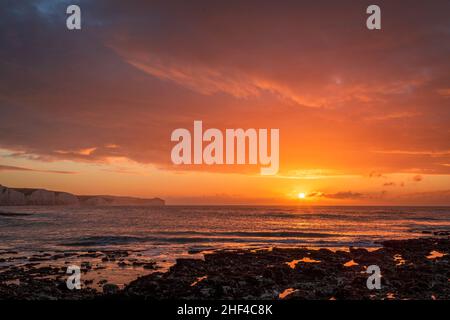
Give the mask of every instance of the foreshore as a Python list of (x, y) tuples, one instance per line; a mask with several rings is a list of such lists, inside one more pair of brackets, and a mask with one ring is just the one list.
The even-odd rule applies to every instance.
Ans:
[[(66, 283), (67, 262), (57, 266), (42, 266), (49, 261), (65, 260), (70, 254), (51, 255), (44, 253), (28, 258), (29, 262), (21, 266), (4, 266), (0, 268), (0, 299), (28, 299), (32, 300), (65, 299), (192, 299), (262, 299), (266, 300), (281, 299), (335, 300), (375, 299), (422, 299), (431, 300), (450, 299), (450, 236), (445, 236), (405, 240), (383, 241), (378, 249), (352, 248), (341, 250), (297, 248), (287, 248), (220, 250), (204, 254), (203, 259), (177, 259), (176, 263), (167, 270), (159, 271), (159, 266), (136, 253), (126, 251), (92, 252), (72, 254), (75, 258), (85, 260), (81, 265), (82, 290), (68, 290)], [(124, 267), (138, 268), (135, 274), (137, 278), (122, 287), (104, 281), (101, 291), (89, 285), (97, 271), (109, 269), (100, 263), (120, 264)], [(379, 266), (381, 273), (381, 289), (370, 289), (366, 286), (369, 275), (366, 268), (371, 265)], [(4, 251), (0, 253), (0, 262), (15, 254)]]

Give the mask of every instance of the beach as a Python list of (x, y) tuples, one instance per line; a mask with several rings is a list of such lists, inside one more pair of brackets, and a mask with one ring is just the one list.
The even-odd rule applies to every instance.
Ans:
[[(348, 300), (371, 299), (375, 300), (396, 299), (408, 299), (433, 300), (450, 299), (450, 240), (449, 235), (417, 239), (384, 241), (378, 249), (352, 248), (334, 251), (326, 248), (284, 248), (221, 250), (204, 254), (202, 258), (180, 258), (167, 271), (161, 272), (155, 263), (141, 261), (132, 257), (133, 253), (127, 251), (95, 252), (71, 255), (86, 260), (82, 265), (83, 286), (81, 290), (68, 290), (66, 283), (67, 276), (65, 267), (45, 267), (36, 263), (67, 258), (68, 254), (57, 257), (45, 254), (29, 258), (29, 263), (21, 267), (3, 268), (0, 272), (0, 299), (54, 300), (59, 299), (79, 300), (92, 299), (143, 299), (150, 300), (171, 299), (228, 300), (237, 299), (260, 300), (291, 299), (324, 300)], [(88, 261), (112, 262), (123, 266), (135, 263), (134, 267), (141, 267), (151, 271), (146, 275), (141, 275), (121, 288), (115, 284), (104, 282), (101, 290), (96, 290), (91, 284), (90, 275), (100, 269), (107, 269), (104, 265)], [(369, 290), (367, 286), (367, 268), (370, 264), (378, 266), (381, 271), (381, 288)], [(15, 254), (12, 252), (1, 252), (1, 256)]]

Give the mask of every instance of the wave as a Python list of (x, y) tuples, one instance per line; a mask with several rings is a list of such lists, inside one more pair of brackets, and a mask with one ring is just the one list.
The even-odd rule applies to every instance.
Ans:
[(334, 237), (339, 235), (327, 233), (308, 232), (286, 231), (269, 231), (247, 232), (242, 231), (230, 232), (211, 232), (189, 231), (161, 231), (154, 234), (169, 235), (196, 235), (219, 236), (227, 236), (250, 237), (319, 237), (317, 238), (326, 237)]
[[(208, 244), (208, 249), (217, 249), (223, 247), (227, 244), (238, 244), (248, 246), (261, 247), (274, 246), (294, 246), (317, 247), (347, 247), (351, 246), (362, 247), (376, 247), (380, 246), (373, 241), (365, 241), (356, 239), (353, 241), (344, 241), (338, 240), (334, 241), (312, 240), (295, 238), (287, 239), (266, 239), (262, 242), (261, 239), (243, 238), (167, 238), (163, 239), (155, 239), (155, 245), (188, 244), (196, 245), (199, 244)], [(90, 237), (78, 242), (64, 243), (63, 246), (84, 247), (97, 247), (132, 244), (135, 241), (134, 237), (107, 237), (108, 239), (101, 237)], [(141, 237), (140, 241), (150, 241), (153, 239), (142, 239)]]
[(8, 217), (12, 217), (29, 216), (33, 214), (29, 213), (23, 213), (7, 212), (0, 212), (0, 216)]
[(156, 243), (209, 243), (224, 242), (233, 243), (251, 243), (255, 242), (264, 243), (302, 243), (308, 238), (327, 238), (341, 236), (336, 234), (318, 233), (288, 232), (216, 232), (212, 233), (191, 231), (180, 231), (176, 232), (159, 232), (151, 236), (142, 237), (130, 236), (98, 236), (80, 237), (60, 244), (64, 246), (101, 246), (151, 242)]

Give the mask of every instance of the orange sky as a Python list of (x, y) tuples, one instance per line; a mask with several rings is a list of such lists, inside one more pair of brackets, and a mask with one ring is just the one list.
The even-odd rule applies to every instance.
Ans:
[[(369, 3), (350, 1), (335, 2), (261, 1), (257, 4), (241, 1), (156, 2), (132, 1), (108, 1), (82, 2), (83, 30), (75, 32), (65, 30), (65, 3), (41, 0), (30, 3), (15, 2), (0, 14), (0, 184), (13, 187), (40, 187), (82, 194), (108, 194), (166, 198), (168, 204), (341, 204), (450, 205), (450, 29), (448, 1), (412, 2), (409, 6), (382, 1), (382, 31), (368, 31), (365, 26), (365, 8)], [(260, 176), (259, 167), (223, 166), (175, 167), (170, 160), (170, 133), (177, 128), (192, 129), (194, 120), (202, 120), (205, 128), (280, 128), (280, 170), (276, 176)], [(298, 199), (298, 193), (305, 193), (305, 199)]]

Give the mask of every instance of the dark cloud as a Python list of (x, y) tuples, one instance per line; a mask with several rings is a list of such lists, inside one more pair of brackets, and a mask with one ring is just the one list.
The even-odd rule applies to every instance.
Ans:
[(345, 192), (340, 192), (329, 194), (324, 193), (322, 196), (327, 198), (336, 199), (360, 199), (364, 197), (365, 197), (365, 195), (361, 193), (349, 191)]
[(369, 175), (370, 178), (386, 178), (380, 173), (375, 171), (371, 171)]
[[(447, 92), (450, 82), (449, 1), (399, 3), (382, 0), (383, 28), (382, 32), (369, 32), (365, 27), (365, 3), (353, 1), (260, 1), (256, 4), (248, 1), (69, 1), (82, 7), (83, 29), (79, 33), (65, 30), (65, 11), (68, 1), (39, 1), (5, 1), (0, 16), (0, 147), (44, 160), (65, 159), (80, 161), (103, 161), (111, 157), (126, 157), (139, 162), (163, 166), (169, 162), (171, 130), (191, 125), (198, 118), (212, 127), (280, 127), (282, 134), (282, 168), (288, 170), (292, 162), (298, 166), (314, 164), (323, 167), (367, 172), (368, 168), (379, 168), (387, 172), (421, 169), (431, 173), (450, 173), (450, 168), (436, 163), (450, 163), (448, 123), (450, 112)], [(428, 150), (440, 151), (432, 156)], [(104, 147), (113, 144), (120, 147), (114, 148)], [(95, 148), (90, 154), (82, 151)], [(298, 140), (305, 146), (299, 149)]]

